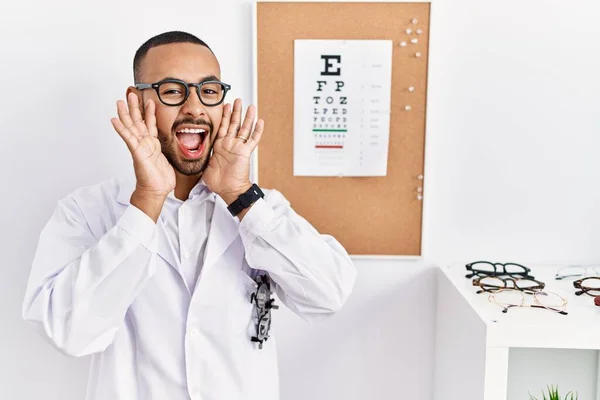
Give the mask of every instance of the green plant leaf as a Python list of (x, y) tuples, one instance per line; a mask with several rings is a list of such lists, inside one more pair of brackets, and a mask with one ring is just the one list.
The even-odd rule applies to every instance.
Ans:
[[(541, 400), (561, 400), (559, 389), (558, 385), (554, 386), (555, 385), (547, 385), (546, 389), (542, 389), (542, 393), (543, 399)], [(578, 400), (578, 395), (576, 391), (570, 391), (565, 395), (564, 400)], [(529, 391), (529, 400), (539, 400), (533, 396)]]
[(528, 393), (530, 397), (529, 400), (538, 400), (537, 398), (533, 396), (529, 391)]

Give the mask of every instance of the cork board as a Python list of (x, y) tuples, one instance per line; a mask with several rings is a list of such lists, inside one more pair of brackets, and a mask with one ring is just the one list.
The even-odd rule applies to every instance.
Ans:
[[(260, 117), (265, 120), (265, 131), (257, 151), (257, 179), (263, 188), (275, 188), (283, 193), (296, 211), (323, 233), (332, 235), (353, 255), (390, 255), (421, 256), (422, 196), (425, 132), (430, 3), (273, 2), (257, 2), (255, 27), (256, 52), (255, 57), (256, 99)], [(301, 177), (293, 175), (294, 95), (294, 39), (384, 39), (393, 41), (390, 134), (387, 173), (386, 177)], [(419, 43), (410, 43), (416, 37)]]

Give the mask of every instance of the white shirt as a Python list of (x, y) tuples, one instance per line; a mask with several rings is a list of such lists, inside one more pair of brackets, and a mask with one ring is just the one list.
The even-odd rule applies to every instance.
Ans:
[[(260, 350), (250, 339), (256, 332), (256, 318), (250, 298), (257, 286), (253, 278), (259, 273), (270, 275), (278, 300), (306, 320), (316, 320), (331, 315), (341, 308), (352, 290), (357, 272), (343, 247), (331, 236), (320, 234), (304, 219), (295, 213), (281, 193), (265, 189), (265, 198), (257, 201), (240, 222), (229, 213), (223, 200), (198, 185), (187, 200), (180, 204), (172, 197), (167, 200), (157, 223), (129, 203), (134, 184), (112, 180), (76, 190), (61, 201), (41, 233), (23, 303), (23, 318), (32, 323), (52, 345), (65, 354), (77, 357), (91, 355), (91, 366), (86, 399), (91, 400), (178, 400), (182, 399), (223, 400), (278, 400), (279, 394), (276, 348), (277, 309), (273, 311), (273, 328), (269, 339)], [(210, 211), (211, 196), (214, 202), (211, 221), (206, 224)]]
[(209, 229), (212, 219), (216, 195), (209, 190), (201, 180), (190, 192), (188, 198), (185, 202), (176, 198), (173, 191), (167, 196), (160, 217), (166, 229), (167, 238), (180, 265), (188, 291), (192, 294), (203, 263)]

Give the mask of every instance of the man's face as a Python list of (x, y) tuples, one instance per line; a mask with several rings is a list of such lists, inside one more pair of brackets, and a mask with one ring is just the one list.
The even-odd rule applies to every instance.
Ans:
[[(202, 104), (198, 96), (197, 88), (190, 87), (190, 93), (185, 103), (179, 106), (167, 106), (160, 101), (155, 90), (151, 89), (138, 92), (143, 100), (152, 99), (156, 105), (156, 117), (159, 141), (164, 155), (177, 172), (189, 176), (200, 175), (206, 168), (221, 121), (224, 102), (217, 106), (208, 107)], [(141, 66), (141, 82), (146, 83), (153, 83), (168, 78), (176, 78), (188, 83), (199, 83), (206, 80), (220, 79), (220, 67), (216, 58), (208, 48), (197, 44), (187, 43), (175, 43), (155, 47), (149, 50)]]

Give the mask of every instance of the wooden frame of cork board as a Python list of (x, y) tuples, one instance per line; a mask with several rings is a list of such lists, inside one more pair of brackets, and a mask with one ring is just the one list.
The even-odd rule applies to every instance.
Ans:
[[(298, 2), (256, 1), (254, 11), (254, 102), (266, 124), (265, 132), (254, 155), (253, 177), (263, 188), (274, 188), (282, 192), (296, 211), (310, 222), (319, 232), (332, 235), (354, 256), (421, 256), (422, 239), (423, 183), (429, 40), (430, 2), (366, 2), (320, 1)], [(390, 132), (387, 175), (383, 177), (306, 177), (293, 175), (294, 107), (294, 39), (380, 39), (393, 40)]]

